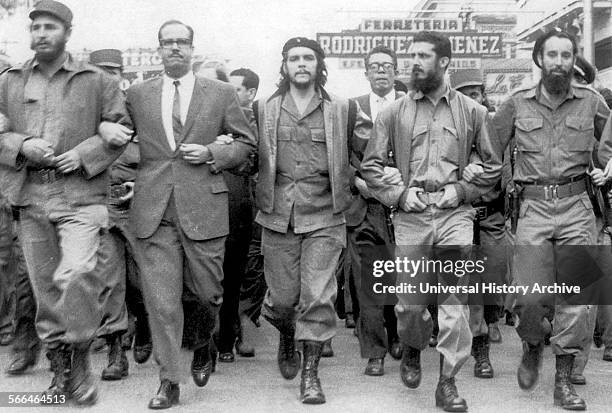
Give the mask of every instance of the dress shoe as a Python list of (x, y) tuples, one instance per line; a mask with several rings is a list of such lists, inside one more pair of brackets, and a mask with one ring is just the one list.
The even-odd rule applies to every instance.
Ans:
[(352, 313), (348, 313), (346, 314), (345, 323), (345, 327), (349, 329), (354, 329), (356, 325), (356, 323)]
[(196, 386), (200, 387), (204, 387), (208, 383), (210, 376), (212, 372), (212, 368), (213, 362), (211, 356), (210, 351), (208, 346), (204, 346), (194, 351), (193, 359), (191, 365), (191, 371), (192, 377)]
[(334, 352), (332, 346), (332, 340), (330, 339), (325, 341), (324, 340), (323, 344), (321, 356), (327, 358), (332, 357), (334, 356)]
[(420, 384), (422, 375), (421, 373), (420, 356), (421, 351), (412, 347), (407, 347), (403, 353), (403, 354), (400, 366), (400, 376), (403, 383), (410, 388), (418, 388)]
[(391, 357), (397, 360), (399, 360), (402, 358), (403, 350), (402, 344), (400, 343), (399, 339), (395, 339), (391, 344), (391, 345), (389, 349), (389, 353)]
[(575, 373), (577, 374), (572, 373), (570, 376), (570, 382), (575, 385), (586, 385), (586, 379), (584, 375)]
[(494, 323), (488, 325), (488, 332), (489, 342), (492, 343), (501, 343), (502, 341), (502, 336), (497, 322)]
[(518, 383), (521, 389), (525, 390), (529, 390), (534, 387), (538, 379), (540, 365), (542, 357), (543, 347), (542, 343), (535, 345), (530, 344), (526, 342), (523, 342), (523, 353), (522, 360), (517, 372)]
[(30, 350), (22, 351), (16, 353), (13, 359), (6, 372), (9, 375), (21, 375), (25, 373), (30, 367), (34, 367), (37, 363), (39, 349), (28, 349)]
[(454, 377), (450, 378), (441, 376), (438, 383), (435, 394), (436, 406), (441, 407), (444, 411), (451, 412), (466, 412), (468, 409), (466, 401), (458, 395)]
[(7, 346), (11, 344), (14, 340), (14, 334), (11, 332), (6, 332), (8, 333), (4, 333), (0, 334), (0, 346)]
[(478, 378), (493, 378), (494, 372), (489, 357), (489, 350), (488, 335), (479, 336), (473, 337), (471, 353), (475, 360), (474, 371), (474, 376)]
[(150, 357), (152, 353), (152, 343), (148, 343), (143, 345), (134, 345), (133, 353), (133, 357), (136, 363), (141, 364), (145, 363)]
[(574, 357), (573, 355), (556, 355), (556, 362), (555, 386), (554, 393), (554, 405), (559, 406), (567, 410), (586, 410), (586, 404), (584, 400), (577, 395), (573, 386), (570, 380), (571, 372), (573, 367)]
[(121, 335), (116, 334), (111, 336), (107, 340), (107, 344), (109, 348), (108, 359), (108, 363), (107, 367), (103, 369), (101, 379), (105, 381), (111, 381), (120, 380), (123, 378), (128, 376), (129, 363), (124, 349)]
[(309, 341), (304, 341), (304, 360), (302, 370), (300, 389), (300, 399), (303, 404), (322, 404), (326, 402), (326, 399), (321, 387), (320, 380), (318, 377), (318, 367), (320, 359), (322, 355), (323, 343), (321, 342)]
[(166, 409), (178, 404), (179, 400), (180, 391), (178, 383), (173, 383), (168, 380), (162, 380), (159, 388), (157, 393), (150, 401), (148, 405), (149, 409)]
[(609, 346), (605, 347), (603, 354), (603, 360), (606, 361), (612, 362), (612, 347), (607, 347)]
[(255, 351), (254, 347), (246, 343), (242, 340), (238, 339), (235, 344), (236, 352), (239, 356), (248, 358), (256, 356), (255, 355)]
[(220, 352), (218, 356), (218, 361), (224, 363), (230, 363), (235, 361), (235, 357), (233, 352), (231, 351), (229, 352)]
[(384, 358), (369, 358), (364, 374), (370, 376), (384, 376)]

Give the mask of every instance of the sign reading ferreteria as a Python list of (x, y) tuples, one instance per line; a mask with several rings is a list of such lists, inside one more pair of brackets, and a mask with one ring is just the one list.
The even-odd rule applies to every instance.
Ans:
[[(317, 33), (317, 40), (325, 52), (326, 56), (340, 58), (363, 57), (373, 48), (377, 46), (385, 46), (395, 51), (398, 57), (407, 57), (408, 50), (412, 44), (415, 32), (394, 31), (381, 33), (375, 33), (356, 31), (348, 31), (339, 33)], [(441, 32), (450, 39), (453, 57), (469, 57), (494, 58), (503, 56), (502, 43), (502, 37), (501, 33), (455, 32)]]
[(395, 31), (416, 32), (424, 30), (429, 31), (462, 32), (462, 19), (428, 18), (417, 18), (395, 19), (379, 19), (369, 18), (362, 20), (360, 27), (360, 32), (376, 32)]

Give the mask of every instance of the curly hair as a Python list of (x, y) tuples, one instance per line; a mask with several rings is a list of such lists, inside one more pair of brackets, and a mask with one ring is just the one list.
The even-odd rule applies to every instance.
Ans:
[[(326, 83), (328, 74), (325, 62), (322, 56), (315, 52), (315, 54), (317, 61), (316, 73), (315, 88), (318, 89), (323, 87)], [(284, 70), (284, 66), (287, 60), (287, 54), (283, 52), (283, 59), (279, 71), (280, 75), (280, 79), (277, 86), (281, 92), (285, 92), (289, 90), (290, 80), (288, 74)]]

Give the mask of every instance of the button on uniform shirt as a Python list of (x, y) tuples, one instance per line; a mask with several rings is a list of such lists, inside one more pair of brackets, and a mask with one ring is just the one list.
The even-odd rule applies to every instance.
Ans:
[(389, 93), (382, 97), (372, 92), (370, 94), (369, 98), (371, 113), (371, 120), (375, 121), (378, 114), (383, 109), (391, 103), (395, 101), (395, 90), (391, 89)]
[(176, 141), (179, 137), (174, 136), (172, 120), (172, 115), (175, 92), (175, 85), (172, 83), (178, 80), (180, 83), (178, 87), (180, 100), (180, 116), (182, 125), (185, 124), (190, 103), (195, 83), (195, 76), (190, 70), (186, 75), (178, 79), (171, 78), (165, 74), (163, 75), (162, 94), (161, 104), (162, 106), (162, 122), (170, 148), (174, 151), (176, 148)]
[(277, 171), (274, 193), (274, 208), (271, 214), (258, 213), (257, 222), (264, 227), (279, 232), (286, 233), (290, 225), (295, 233), (304, 233), (344, 223), (344, 214), (334, 214), (328, 166), (327, 146), (325, 140), (324, 120), (322, 98), (319, 93), (314, 96), (304, 113), (300, 114), (290, 93), (285, 93), (281, 107), (277, 135)]
[(427, 192), (435, 192), (441, 190), (444, 185), (458, 182), (459, 156), (459, 146), (457, 134), (449, 102), (450, 87), (435, 105), (431, 99), (420, 92), (415, 93), (412, 97), (416, 102), (417, 107), (411, 147), (409, 187), (421, 187)]
[(514, 168), (514, 181), (521, 183), (534, 183), (547, 184), (559, 182), (584, 174), (590, 164), (595, 138), (599, 139), (610, 111), (601, 96), (589, 88), (572, 85), (561, 104), (557, 107), (542, 93), (540, 83), (538, 86), (518, 92), (506, 100), (493, 119), (502, 145), (506, 145), (513, 136), (518, 150)]

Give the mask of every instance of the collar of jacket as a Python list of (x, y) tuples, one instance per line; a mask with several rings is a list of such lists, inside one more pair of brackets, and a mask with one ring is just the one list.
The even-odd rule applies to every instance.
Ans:
[[(322, 99), (331, 102), (331, 98), (329, 94), (326, 92), (324, 88), (321, 87), (316, 89), (316, 91)], [(271, 101), (274, 98), (281, 96), (285, 93), (289, 91), (287, 90), (278, 88), (270, 97), (269, 97), (267, 101)]]
[[(452, 99), (456, 98), (457, 92), (453, 89), (446, 85), (446, 90), (442, 97), (445, 97), (448, 103), (450, 104), (451, 100)], [(418, 100), (423, 99), (426, 95), (424, 94), (420, 91), (411, 91), (409, 96), (414, 100)]]
[[(63, 65), (60, 67), (69, 72), (73, 72), (73, 74), (84, 72), (95, 72), (98, 70), (93, 66), (84, 62), (75, 60), (70, 53), (67, 53), (67, 57), (63, 64)], [(10, 72), (17, 71), (30, 73), (35, 67), (39, 64), (35, 58), (32, 58), (21, 64), (14, 66), (7, 70)]]
[[(567, 94), (565, 99), (572, 98), (585, 98), (588, 93), (583, 89), (585, 89), (582, 85), (577, 85), (572, 82), (570, 85), (570, 89)], [(543, 86), (541, 81), (534, 86), (526, 91), (524, 97), (530, 99), (528, 98), (533, 98), (539, 101), (541, 97), (541, 89)]]

